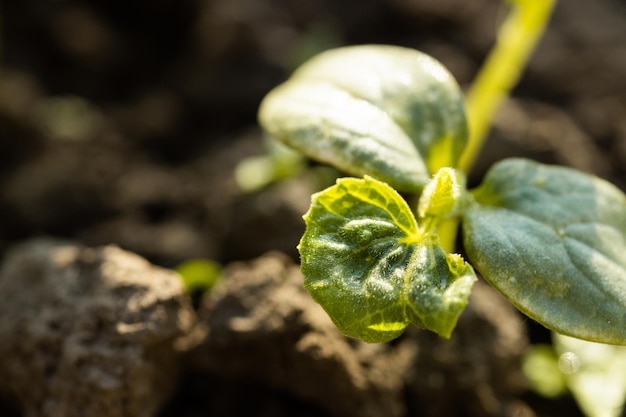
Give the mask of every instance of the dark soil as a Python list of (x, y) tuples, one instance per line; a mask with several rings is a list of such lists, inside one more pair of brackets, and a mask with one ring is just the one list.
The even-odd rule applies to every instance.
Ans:
[[(388, 43), (418, 48), (440, 59), (466, 88), (492, 44), (504, 7), (499, 0), (403, 0), (381, 1), (195, 0), (173, 1), (8, 0), (1, 2), (0, 95), (0, 256), (25, 239), (44, 236), (68, 239), (90, 246), (114, 244), (169, 269), (189, 258), (209, 258), (226, 265), (233, 282), (205, 299), (198, 308), (206, 335), (187, 351), (183, 378), (161, 417), (214, 415), (245, 416), (411, 415), (416, 416), (580, 416), (570, 397), (549, 401), (532, 394), (517, 371), (526, 343), (549, 342), (549, 333), (506, 307), (494, 317), (511, 317), (504, 328), (491, 320), (487, 302), (463, 315), (469, 327), (448, 343), (414, 329), (396, 343), (373, 348), (340, 337), (315, 319), (304, 320), (310, 300), (299, 291), (296, 246), (304, 227), (301, 216), (308, 208), (310, 194), (322, 186), (306, 173), (250, 195), (239, 190), (233, 171), (241, 159), (263, 153), (263, 140), (255, 118), (260, 99), (307, 56), (332, 46), (366, 43)], [(600, 176), (626, 188), (626, 4), (617, 0), (561, 0), (549, 29), (522, 80), (498, 116), (492, 134), (470, 182), (475, 185), (493, 161), (512, 155), (571, 166)], [(279, 321), (291, 313), (293, 321), (270, 331), (261, 326), (245, 337), (231, 326), (232, 315), (257, 308), (228, 293), (236, 287), (256, 300), (280, 298), (285, 290), (302, 303), (263, 313)], [(22, 415), (7, 394), (0, 392), (0, 415)], [(490, 337), (502, 341), (497, 351), (483, 342)], [(280, 367), (300, 366), (294, 373), (276, 373)], [(259, 284), (260, 273), (272, 284)]]

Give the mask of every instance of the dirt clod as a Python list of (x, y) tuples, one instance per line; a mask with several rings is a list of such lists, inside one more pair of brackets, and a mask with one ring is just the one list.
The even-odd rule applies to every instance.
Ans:
[(260, 381), (304, 401), (320, 406), (333, 416), (400, 416), (405, 412), (402, 400), (404, 371), (413, 354), (400, 346), (382, 345), (370, 345), (347, 338), (339, 333), (321, 307), (312, 300), (302, 286), (302, 277), (297, 267), (286, 255), (271, 253), (249, 263), (235, 263), (225, 273), (222, 286), (205, 299), (201, 316), (208, 329), (208, 339), (196, 353), (204, 368), (224, 377)]
[(0, 358), (0, 393), (15, 399), (25, 416), (84, 416), (97, 417), (112, 416), (147, 417), (155, 415), (174, 387), (179, 366), (173, 342), (192, 327), (194, 315), (179, 278), (172, 272), (153, 266), (142, 258), (113, 246), (90, 248), (67, 242), (37, 239), (18, 245), (6, 254), (0, 273)]
[(416, 405), (425, 416), (436, 417), (468, 415), (482, 417), (514, 416), (513, 410), (527, 407), (517, 399), (526, 388), (526, 380), (521, 369), (521, 362), (528, 340), (520, 315), (502, 295), (481, 280), (474, 285), (468, 306), (460, 316), (456, 329), (449, 340), (445, 340), (429, 332), (416, 332), (415, 338), (419, 351), (413, 376), (408, 384), (409, 391), (415, 395)]

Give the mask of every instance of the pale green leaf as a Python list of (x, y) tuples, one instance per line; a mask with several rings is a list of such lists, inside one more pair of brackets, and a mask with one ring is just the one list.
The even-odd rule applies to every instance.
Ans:
[(522, 369), (526, 377), (531, 388), (543, 397), (552, 398), (558, 397), (567, 393), (567, 389), (566, 380), (563, 374), (559, 369), (558, 364), (558, 358), (553, 346), (548, 344), (532, 344), (526, 350), (523, 356)]
[(363, 179), (346, 178), (338, 180), (336, 185), (314, 195), (311, 207), (305, 216), (307, 227), (299, 246), (301, 257), (301, 269), (305, 278), (305, 286), (315, 300), (320, 303), (340, 330), (346, 335), (359, 338), (367, 342), (384, 342), (399, 336), (409, 323), (432, 330), (445, 337), (449, 337), (461, 312), (465, 306), (475, 277), (473, 270), (459, 255), (446, 254), (441, 248), (435, 235), (422, 233), (409, 207), (399, 194), (385, 183), (367, 177)]
[(470, 260), (480, 273), (526, 314), (551, 329), (564, 334), (592, 341), (626, 345), (626, 197), (619, 189), (606, 181), (568, 168), (544, 165), (522, 159), (509, 159), (496, 164), (488, 173), (482, 185), (473, 192), (477, 203), (465, 212), (463, 225), (465, 246)]
[(419, 191), (428, 181), (432, 173), (445, 166), (455, 166), (467, 140), (467, 129), (462, 94), (454, 79), (442, 65), (427, 55), (413, 49), (378, 45), (365, 45), (334, 49), (318, 55), (306, 63), (286, 82), (269, 93), (261, 104), (259, 115), (260, 123), (269, 134), (314, 159), (331, 164), (348, 173), (360, 176), (367, 174), (387, 182), (398, 189), (406, 191)]
[(574, 397), (587, 417), (621, 417), (626, 399), (626, 347), (609, 345), (591, 342), (555, 334), (554, 339), (556, 349), (559, 354), (559, 366)]

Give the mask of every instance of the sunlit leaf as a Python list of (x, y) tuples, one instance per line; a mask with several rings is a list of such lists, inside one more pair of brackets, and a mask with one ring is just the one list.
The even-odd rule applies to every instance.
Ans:
[(412, 49), (378, 45), (365, 45), (334, 49), (318, 55), (299, 68), (289, 80), (268, 94), (261, 105), (259, 116), (260, 123), (269, 134), (314, 159), (331, 164), (347, 173), (360, 176), (367, 174), (389, 183), (398, 190), (419, 191), (440, 167), (455, 166), (467, 140), (467, 129), (462, 94), (454, 79), (440, 63), (427, 55)]
[(312, 205), (305, 217), (307, 228), (299, 246), (305, 286), (315, 300), (320, 303), (340, 330), (346, 335), (359, 338), (367, 342), (384, 342), (399, 336), (410, 322), (431, 330), (445, 337), (449, 337), (461, 312), (465, 306), (475, 277), (473, 270), (460, 256), (447, 254), (438, 244), (438, 237), (433, 234), (423, 233), (408, 206), (399, 194), (385, 183), (367, 177), (363, 179), (346, 178), (338, 180), (336, 185), (314, 195)]

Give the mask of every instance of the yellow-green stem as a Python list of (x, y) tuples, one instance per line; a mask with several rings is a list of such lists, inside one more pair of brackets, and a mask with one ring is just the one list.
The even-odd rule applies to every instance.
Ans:
[(466, 97), (470, 137), (468, 145), (460, 160), (459, 168), (466, 172), (470, 171), (483, 145), (495, 114), (503, 100), (507, 97), (518, 81), (547, 25), (556, 0), (512, 0), (513, 6), (506, 19), (499, 30), (496, 43), (482, 67)]
[(439, 242), (441, 246), (446, 252), (451, 253), (455, 252), (456, 246), (456, 241), (457, 233), (460, 221), (460, 217), (455, 217), (445, 221), (440, 225), (438, 230), (439, 232), (440, 242)]
[[(459, 168), (466, 173), (470, 172), (483, 146), (495, 114), (503, 100), (508, 96), (517, 83), (548, 23), (556, 0), (508, 0), (514, 4), (506, 19), (498, 31), (496, 43), (479, 72), (466, 96), (466, 103), (470, 136), (468, 144), (459, 162)], [(455, 218), (444, 223), (440, 229), (441, 245), (449, 252), (454, 251), (460, 218)]]

